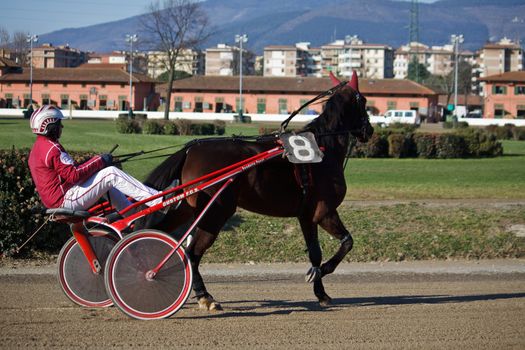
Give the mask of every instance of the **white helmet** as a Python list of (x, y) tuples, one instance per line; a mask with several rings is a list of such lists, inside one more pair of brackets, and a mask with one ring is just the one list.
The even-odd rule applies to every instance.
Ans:
[(49, 131), (49, 125), (53, 124), (64, 118), (62, 112), (56, 107), (52, 105), (44, 105), (33, 112), (30, 118), (30, 124), (33, 134), (47, 135)]

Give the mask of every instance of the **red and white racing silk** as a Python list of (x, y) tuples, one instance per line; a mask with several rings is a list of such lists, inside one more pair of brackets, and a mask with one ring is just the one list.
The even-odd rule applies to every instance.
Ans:
[(38, 135), (29, 157), (29, 168), (38, 193), (44, 205), (48, 208), (57, 208), (62, 206), (65, 193), (74, 186), (85, 181), (98, 171), (104, 168), (105, 164), (100, 156), (96, 156), (81, 164), (76, 164), (58, 141), (54, 141), (44, 136)]

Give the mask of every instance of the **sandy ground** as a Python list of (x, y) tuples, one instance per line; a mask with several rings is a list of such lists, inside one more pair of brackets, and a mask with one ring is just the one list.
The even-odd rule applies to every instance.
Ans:
[(54, 274), (54, 266), (14, 266), (0, 268), (0, 349), (32, 348), (90, 348), (94, 349), (121, 348), (248, 349), (266, 348), (283, 349), (408, 349), (525, 349), (525, 260), (492, 260), (474, 262), (433, 262), (362, 264), (345, 264), (333, 275), (324, 279), (327, 291), (334, 299), (334, 305), (328, 308), (320, 308), (315, 300), (310, 286), (303, 281), (304, 264), (254, 265), (206, 265), (203, 269), (211, 293), (222, 302), (225, 311), (212, 313), (196, 310), (196, 302), (192, 299), (171, 319), (155, 321), (138, 321), (130, 319), (114, 307), (103, 309), (88, 309), (75, 306), (62, 294)]

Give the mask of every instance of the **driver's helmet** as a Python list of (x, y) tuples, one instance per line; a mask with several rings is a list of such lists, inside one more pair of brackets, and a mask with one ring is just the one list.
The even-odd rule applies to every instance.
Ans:
[(52, 105), (44, 105), (33, 112), (30, 118), (30, 125), (33, 133), (41, 135), (48, 135), (49, 131), (49, 126), (58, 122), (59, 120), (64, 119), (62, 112), (56, 107)]

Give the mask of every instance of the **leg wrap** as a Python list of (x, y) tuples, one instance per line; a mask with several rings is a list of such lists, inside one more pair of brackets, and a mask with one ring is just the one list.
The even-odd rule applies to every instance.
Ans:
[(346, 234), (340, 241), (341, 246), (345, 245), (349, 245), (349, 250), (351, 250), (353, 246), (353, 239), (351, 235), (350, 234)]

